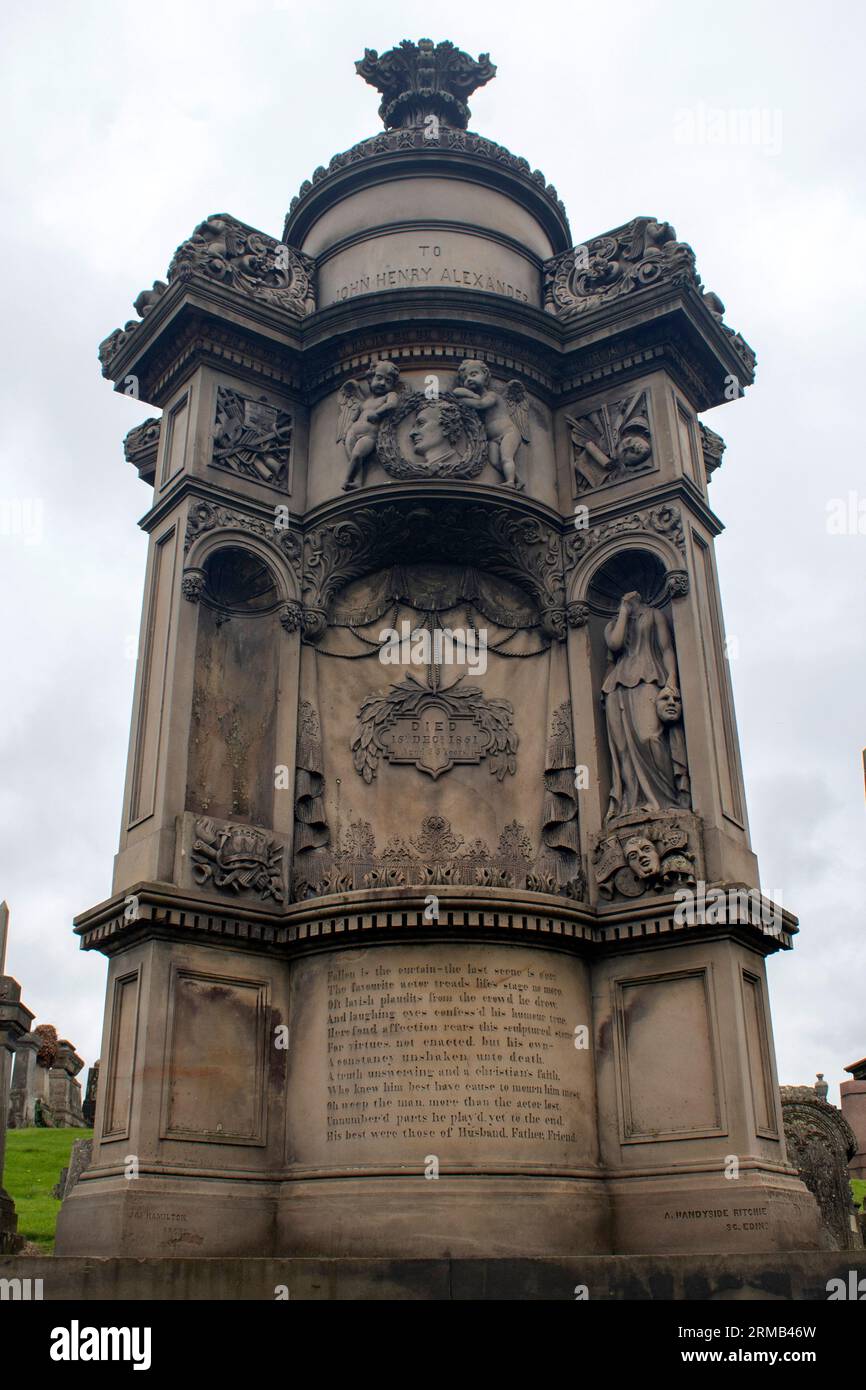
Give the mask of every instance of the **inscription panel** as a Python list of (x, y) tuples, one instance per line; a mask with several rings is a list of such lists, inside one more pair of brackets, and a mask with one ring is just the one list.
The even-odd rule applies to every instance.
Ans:
[(589, 1050), (575, 1046), (575, 1028), (590, 1023), (583, 965), (558, 954), (518, 948), (437, 945), (426, 947), (383, 947), (337, 953), (298, 963), (294, 983), (294, 1044), (290, 1057), (289, 1161), (308, 1166), (416, 1169), (422, 1175), (428, 1156), (435, 1156), (444, 1168), (476, 1169), (495, 1161), (497, 1170), (564, 1169), (597, 1161), (593, 1136), (594, 1084)]
[(426, 232), (420, 229), (412, 232), (388, 234), (352, 245), (325, 261), (320, 267), (320, 291), (322, 303), (331, 304), (367, 294), (403, 288), (442, 287), (476, 290), (494, 294), (520, 302), (541, 305), (540, 271), (525, 255), (492, 239), (436, 229)]

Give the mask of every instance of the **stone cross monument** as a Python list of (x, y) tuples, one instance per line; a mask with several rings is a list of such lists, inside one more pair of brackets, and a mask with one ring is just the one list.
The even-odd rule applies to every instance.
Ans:
[(750, 842), (713, 547), (720, 528), (708, 492), (725, 444), (698, 416), (751, 387), (756, 357), (697, 274), (694, 254), (668, 223), (647, 215), (575, 242), (556, 189), (524, 159), (469, 129), (468, 97), (495, 75), (491, 61), (427, 39), (364, 55), (357, 72), (380, 92), (383, 129), (318, 168), (292, 201), (281, 239), (221, 212), (204, 218), (99, 352), (105, 377), (160, 411), (128, 434), (124, 451), (153, 495), (143, 524), (150, 541), (121, 838), (111, 896), (76, 919), (82, 947), (110, 957), (93, 1163), (60, 1212), (57, 1253), (89, 1255), (459, 1256), (774, 1251), (817, 1244), (817, 1207), (785, 1156), (764, 958), (791, 946), (797, 921), (762, 895)]

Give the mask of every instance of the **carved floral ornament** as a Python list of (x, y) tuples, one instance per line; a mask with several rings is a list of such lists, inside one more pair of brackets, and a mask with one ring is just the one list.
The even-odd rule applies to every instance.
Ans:
[(382, 695), (371, 695), (365, 700), (358, 714), (359, 725), (352, 746), (354, 768), (366, 783), (374, 780), (381, 758), (393, 764), (408, 763), (436, 779), (457, 764), (476, 764), (487, 760), (490, 772), (501, 782), (508, 773), (515, 774), (518, 739), (513, 727), (513, 706), (503, 699), (488, 699), (481, 688), (462, 684), (462, 677), (448, 688), (424, 686), (412, 674)]
[(332, 157), (327, 169), (320, 165), (291, 201), (289, 216), (312, 189), (332, 173), (370, 157), (408, 149), (429, 151), (444, 148), (466, 152), (524, 174), (539, 186), (565, 219), (565, 209), (553, 185), (547, 183), (543, 173), (505, 148), (466, 129), (471, 115), (466, 98), (494, 77), (497, 69), (485, 52), (475, 59), (447, 40), (436, 44), (425, 38), (415, 42), (407, 40), (381, 55), (375, 50), (366, 48), (364, 58), (355, 63), (356, 72), (383, 96), (378, 112), (387, 130)]
[[(189, 602), (198, 603), (206, 597), (207, 574), (203, 564), (209, 555), (221, 549), (237, 548), (254, 553), (267, 568), (275, 587), (274, 603), (257, 610), (249, 609), (246, 616), (266, 616), (276, 608), (280, 624), (288, 634), (294, 632), (304, 625), (305, 614), (297, 595), (300, 591), (302, 542), (298, 531), (238, 510), (200, 500), (192, 504), (188, 513), (184, 544), (185, 564), (181, 579), (181, 592)], [(220, 620), (227, 621), (227, 614), (223, 613)]]
[(364, 889), (461, 885), (491, 888), (522, 888), (584, 901), (586, 881), (580, 868), (568, 883), (558, 882), (556, 871), (544, 854), (537, 858), (528, 829), (515, 819), (503, 827), (494, 850), (480, 836), (467, 840), (444, 815), (429, 815), (423, 818), (417, 832), (391, 836), (381, 853), (377, 849), (375, 833), (369, 822), (359, 819), (348, 825), (337, 848), (307, 857), (306, 862), (298, 862), (292, 885), (294, 900)]
[(639, 545), (642, 538), (658, 553), (665, 570), (663, 595), (667, 599), (680, 599), (689, 593), (689, 574), (683, 563), (686, 546), (681, 510), (673, 505), (667, 505), (645, 511), (637, 511), (612, 519), (594, 527), (580, 528), (564, 541), (566, 568), (571, 574), (570, 589), (573, 596), (566, 606), (566, 619), (569, 627), (578, 628), (584, 626), (589, 618), (592, 608), (583, 595), (592, 573), (598, 568), (597, 552), (614, 549), (623, 541), (633, 539)]
[(198, 278), (227, 287), (245, 298), (302, 316), (315, 311), (314, 266), (312, 259), (225, 213), (211, 215), (199, 224), (191, 236), (177, 248), (168, 270), (167, 281), (155, 281), (151, 290), (143, 290), (133, 303), (140, 317), (113, 331), (99, 346), (99, 358), (104, 376), (110, 377), (113, 359), (174, 282)]
[(466, 129), (471, 113), (465, 100), (477, 89), (492, 80), (497, 71), (486, 53), (475, 60), (448, 40), (434, 45), (428, 38), (416, 42), (406, 40), (380, 56), (375, 49), (365, 49), (364, 58), (355, 64), (357, 74), (383, 95), (378, 114), (387, 128), (410, 126), (431, 113), (459, 129)]

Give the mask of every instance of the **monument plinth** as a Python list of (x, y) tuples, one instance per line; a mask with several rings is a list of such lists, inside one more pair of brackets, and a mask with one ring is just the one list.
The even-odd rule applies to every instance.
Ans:
[(112, 896), (76, 920), (82, 945), (111, 959), (92, 1164), (60, 1212), (57, 1253), (91, 1255), (505, 1256), (661, 1252), (763, 1252), (817, 1245), (817, 1207), (785, 1157), (764, 958), (791, 945), (797, 921), (762, 896), (749, 836), (713, 549), (720, 527), (707, 493), (725, 445), (697, 416), (749, 387), (756, 360), (670, 225), (646, 216), (575, 245), (557, 191), (524, 160), (468, 129), (467, 97), (495, 73), (489, 61), (425, 39), (357, 64), (382, 95), (383, 131), (320, 167), (292, 203), (281, 241), (223, 213), (205, 219), (99, 352), (106, 377), (163, 411), (127, 436), (126, 455), (155, 493), (144, 523), (150, 544), (123, 823)]

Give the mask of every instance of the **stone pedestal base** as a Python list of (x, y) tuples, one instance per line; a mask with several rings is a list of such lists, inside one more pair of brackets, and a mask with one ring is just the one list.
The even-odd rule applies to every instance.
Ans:
[(42, 1280), (45, 1301), (170, 1300), (272, 1301), (287, 1294), (292, 1301), (575, 1301), (575, 1288), (583, 1286), (590, 1301), (827, 1301), (830, 1296), (853, 1298), (866, 1296), (866, 1252), (793, 1252), (781, 1255), (664, 1255), (635, 1257), (607, 1256), (535, 1259), (386, 1259), (174, 1258), (74, 1258), (52, 1257), (0, 1258), (0, 1279)]
[(742, 1172), (738, 1178), (727, 1180), (716, 1172), (709, 1174), (614, 1180), (610, 1183), (614, 1220), (614, 1250), (622, 1255), (711, 1253), (748, 1254), (771, 1251), (801, 1250), (820, 1247), (819, 1220), (816, 1202), (800, 1180), (792, 1176), (758, 1170)]
[(284, 1185), (279, 1204), (276, 1250), (292, 1256), (445, 1258), (484, 1255), (524, 1257), (608, 1252), (611, 1238), (609, 1200), (604, 1183), (590, 1180), (545, 1178), (448, 1176), (428, 1180), (416, 1177), (328, 1180)]
[(84, 1176), (63, 1204), (58, 1217), (55, 1246), (57, 1255), (71, 1253), (105, 1257), (119, 1250), (136, 1257), (249, 1257), (274, 1254), (274, 1233), (278, 1188), (277, 1184), (173, 1177), (126, 1180), (122, 1177), (90, 1178)]
[[(438, 885), (440, 924), (430, 927), (414, 889), (364, 893), (364, 912), (350, 915), (341, 900), (292, 905), (292, 940), (246, 937), (207, 937), (204, 916), (156, 926), (113, 956), (92, 1164), (59, 1212), (56, 1248), (59, 1255), (362, 1258), (515, 1258), (655, 1252), (770, 1252), (818, 1247), (816, 1204), (786, 1163), (760, 954), (727, 932), (684, 929), (662, 937), (660, 911), (641, 937), (610, 941), (593, 938), (585, 910), (539, 895)], [(132, 1155), (138, 1176), (125, 1176)]]

